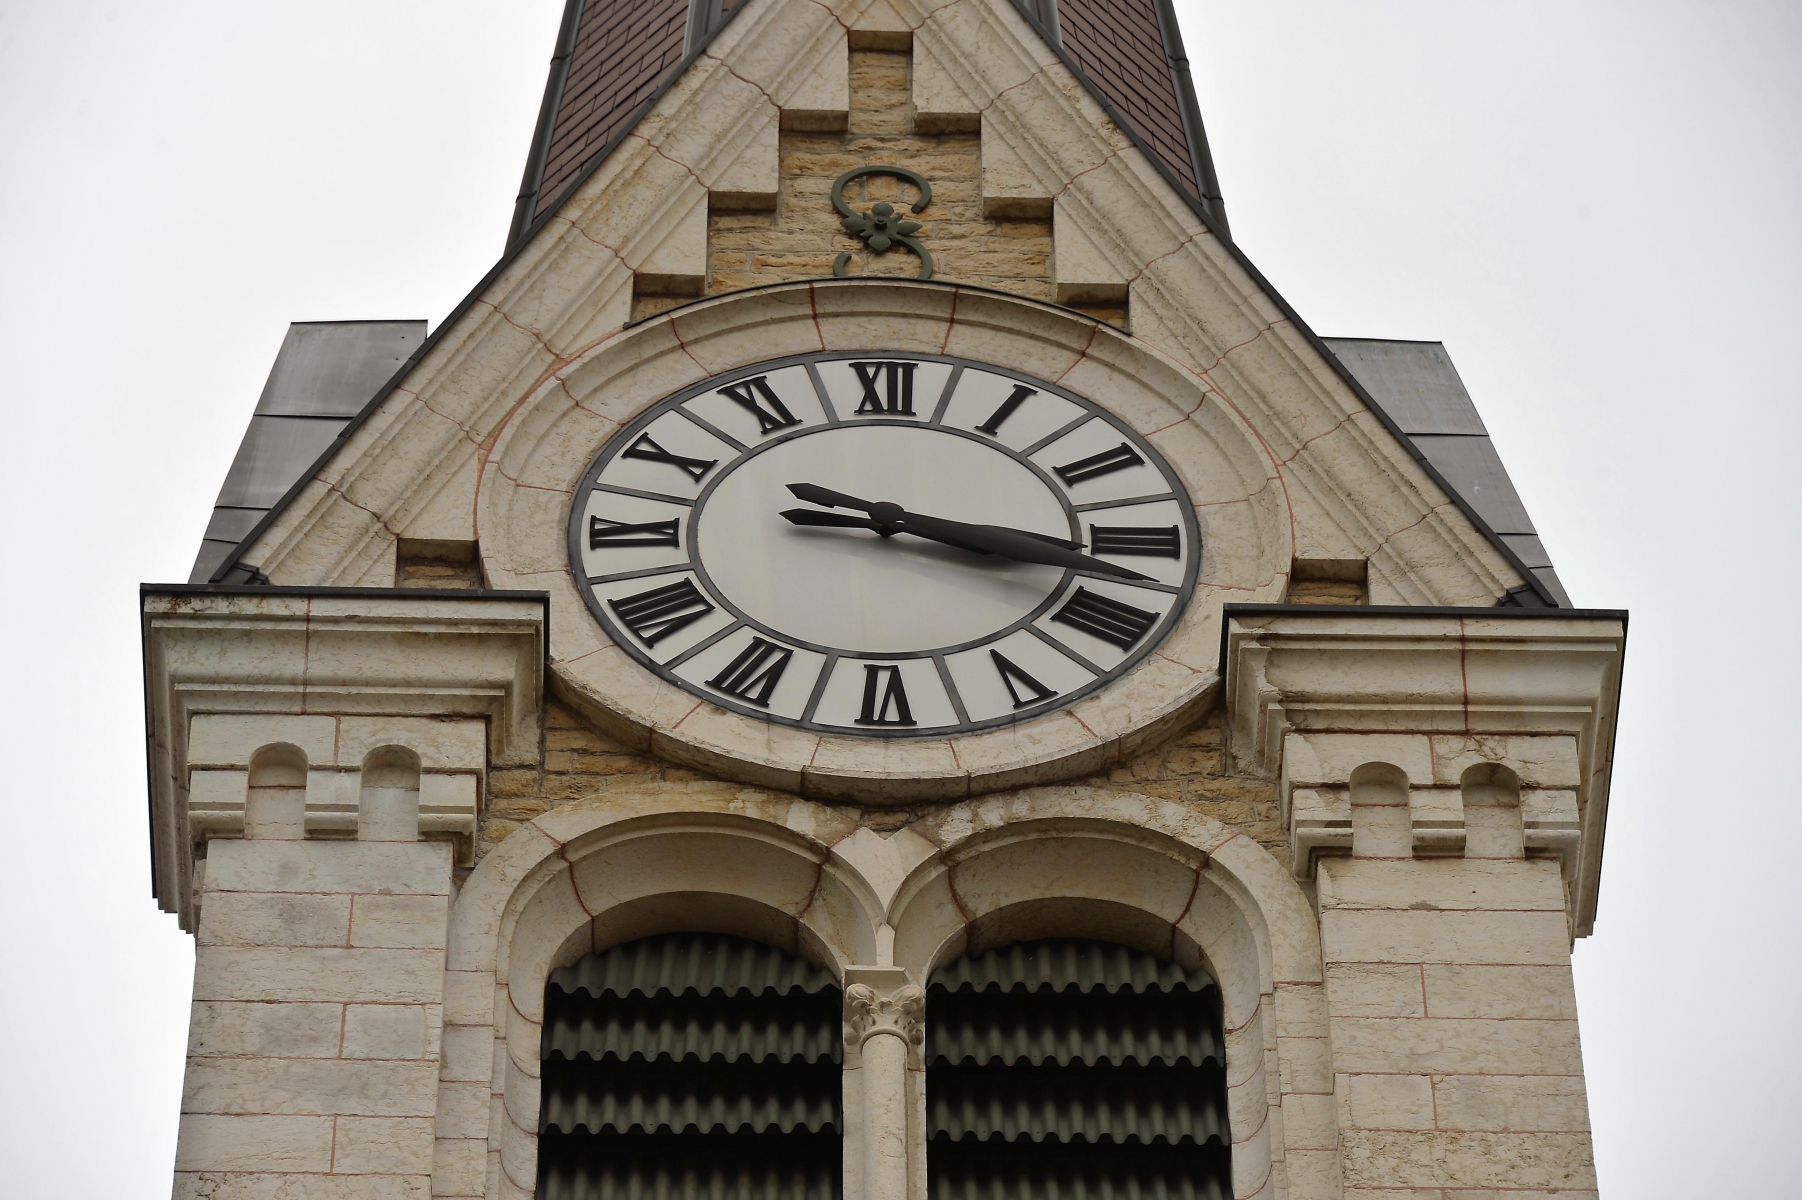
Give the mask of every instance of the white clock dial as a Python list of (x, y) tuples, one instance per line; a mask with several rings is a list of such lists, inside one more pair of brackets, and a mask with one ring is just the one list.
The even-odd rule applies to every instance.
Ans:
[(1194, 585), (1201, 549), (1191, 502), (1161, 455), (1101, 407), (1042, 381), (990, 366), (935, 356), (819, 355), (765, 364), (692, 387), (652, 409), (608, 443), (584, 477), (571, 512), (569, 554), (590, 609), (614, 641), (668, 681), (729, 709), (822, 731), (879, 736), (942, 736), (1024, 720), (1068, 703), (1120, 677), (1155, 646), (1177, 619)]

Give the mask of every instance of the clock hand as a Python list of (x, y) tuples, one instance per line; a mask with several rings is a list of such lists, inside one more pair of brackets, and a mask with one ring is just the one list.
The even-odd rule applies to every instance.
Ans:
[[(937, 519), (908, 513), (899, 506), (886, 502), (872, 502), (813, 484), (798, 483), (788, 485), (788, 489), (799, 499), (827, 507), (861, 509), (880, 524), (870, 527), (888, 537), (899, 530), (899, 522), (910, 518), (916, 521)], [(1029, 537), (1070, 550), (1083, 550), (1083, 543), (1036, 532), (984, 525), (969, 528), (997, 529)], [(795, 513), (806, 510), (788, 510)]]
[[(1148, 580), (1149, 576), (1079, 553), (1066, 543), (1008, 527), (971, 524), (905, 512), (897, 505), (859, 501), (844, 506), (865, 508), (873, 514), (867, 519), (797, 509), (784, 511), (781, 516), (797, 525), (871, 529), (885, 537), (899, 531), (979, 553), (992, 554), (1016, 561), (1083, 570), (1129, 580)], [(789, 487), (804, 500), (827, 494), (850, 502), (857, 499), (804, 484)]]

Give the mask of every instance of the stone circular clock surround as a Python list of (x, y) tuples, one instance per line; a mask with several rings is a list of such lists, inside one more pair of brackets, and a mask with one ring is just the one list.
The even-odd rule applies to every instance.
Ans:
[[(575, 491), (569, 518), (570, 563), (589, 609), (615, 643), (666, 681), (703, 700), (751, 717), (836, 736), (941, 739), (1020, 723), (1074, 703), (1129, 673), (1176, 626), (1192, 590), (1202, 550), (1192, 503), (1160, 453), (1103, 407), (1046, 381), (983, 362), (936, 355), (824, 353), (759, 363), (692, 385), (654, 406), (608, 442)], [(796, 525), (784, 517), (869, 521), (860, 508), (797, 499), (790, 483), (809, 483), (935, 517), (1063, 538), (1088, 548), (1069, 565), (1017, 561), (900, 533)]]
[[(546, 588), (552, 593), (551, 675), (555, 691), (627, 744), (717, 776), (824, 798), (881, 804), (949, 798), (1089, 774), (1170, 735), (1200, 716), (1216, 693), (1221, 602), (1278, 598), (1292, 552), (1287, 502), (1267, 453), (1228, 405), (1209, 399), (1209, 383), (1148, 346), (1066, 310), (946, 284), (870, 280), (776, 286), (698, 303), (627, 328), (556, 365), (522, 399), (486, 456), (477, 504), (484, 567), (491, 587)], [(1006, 374), (1043, 382), (1072, 402), (1104, 405), (1108, 419), (1153, 453), (1191, 503), (1182, 521), (1202, 552), (1186, 594), (1138, 660), (1068, 705), (989, 727), (874, 737), (812, 729), (729, 708), (661, 678), (609, 636), (590, 611), (571, 563), (571, 505), (601, 451), (674, 398), (761, 364), (823, 354), (842, 360), (891, 358), (991, 366)], [(698, 527), (704, 548), (711, 537), (704, 512)]]

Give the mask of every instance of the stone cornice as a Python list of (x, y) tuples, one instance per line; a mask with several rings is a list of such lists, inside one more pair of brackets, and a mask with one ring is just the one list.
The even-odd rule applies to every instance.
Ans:
[(189, 817), (189, 734), (192, 718), (204, 714), (300, 716), (335, 715), (485, 719), (489, 761), (495, 764), (535, 761), (539, 751), (548, 601), (542, 592), (468, 593), (384, 589), (218, 588), (146, 585), (141, 595), (154, 890), (164, 910), (179, 912), (188, 924), (194, 831)]
[(1627, 619), (1622, 611), (1433, 609), (1228, 605), (1224, 613), (1222, 662), (1229, 715), (1229, 748), (1241, 767), (1274, 775), (1282, 772), (1288, 734), (1565, 736), (1576, 741), (1580, 844), (1574, 856), (1573, 929), (1581, 937), (1593, 928), (1608, 800)]

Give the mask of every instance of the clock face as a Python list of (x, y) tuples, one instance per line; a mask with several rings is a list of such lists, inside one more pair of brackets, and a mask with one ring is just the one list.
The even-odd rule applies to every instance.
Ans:
[(612, 640), (670, 683), (728, 709), (826, 734), (945, 737), (1029, 719), (1103, 688), (1147, 655), (1176, 623), (1194, 586), (1201, 550), (1192, 504), (1176, 476), (1152, 447), (1100, 406), (1054, 385), (991, 365), (931, 355), (813, 355), (772, 361), (693, 386), (650, 409), (606, 445), (577, 487), (568, 529), (570, 563), (590, 609)]

